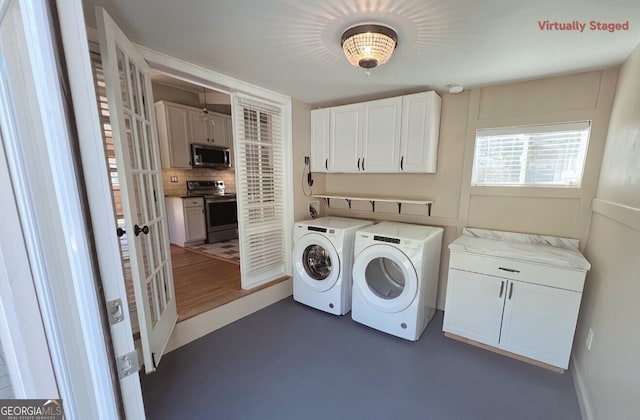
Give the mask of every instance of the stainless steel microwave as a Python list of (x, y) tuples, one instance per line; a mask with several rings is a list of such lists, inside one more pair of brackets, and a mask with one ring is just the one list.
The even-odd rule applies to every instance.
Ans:
[(231, 167), (230, 160), (230, 152), (228, 148), (216, 146), (199, 144), (191, 143), (192, 161), (192, 167), (197, 168), (210, 168), (227, 169)]

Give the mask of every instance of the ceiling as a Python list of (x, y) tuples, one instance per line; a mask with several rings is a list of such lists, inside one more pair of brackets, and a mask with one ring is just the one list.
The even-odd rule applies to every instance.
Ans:
[[(87, 25), (95, 27), (94, 5), (104, 6), (132, 41), (144, 46), (314, 105), (330, 105), (431, 89), (446, 90), (448, 85), (460, 83), (469, 88), (604, 68), (621, 64), (640, 40), (640, 0), (405, 0), (241, 0), (227, 1), (193, 0), (84, 0)], [(347, 27), (364, 22), (379, 22), (393, 27), (399, 34), (398, 46), (389, 62), (373, 70), (370, 76), (347, 62), (340, 47), (340, 36)], [(541, 30), (538, 23), (546, 20), (553, 22), (581, 22), (587, 25), (584, 31)], [(629, 23), (629, 29), (614, 32), (590, 30), (588, 23), (592, 21)]]

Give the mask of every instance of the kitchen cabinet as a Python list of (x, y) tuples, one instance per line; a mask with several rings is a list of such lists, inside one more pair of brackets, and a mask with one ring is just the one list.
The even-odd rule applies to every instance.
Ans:
[(330, 124), (330, 118), (329, 109), (325, 108), (311, 111), (311, 140), (310, 163), (310, 170), (313, 172), (328, 172), (329, 164)]
[(191, 168), (191, 160), (190, 139), (191, 133), (189, 113), (188, 109), (182, 106), (176, 105), (163, 101), (155, 102), (156, 115), (158, 128), (158, 138), (159, 142), (162, 168)]
[(434, 91), (417, 94), (328, 108), (311, 112), (311, 168), (315, 172), (354, 173), (396, 173), (405, 172), (424, 173), (435, 172), (436, 168), (441, 99)]
[(402, 96), (402, 126), (400, 158), (400, 172), (413, 173), (436, 173), (437, 155), (441, 109), (441, 99), (434, 91)]
[(190, 110), (189, 115), (191, 127), (191, 135), (192, 143), (205, 144), (209, 144), (222, 147), (230, 147), (230, 116), (210, 112), (206, 114), (199, 110)]
[(171, 243), (181, 246), (190, 246), (204, 243), (207, 238), (207, 230), (205, 216), (204, 200), (203, 197), (166, 197), (167, 216), (169, 223), (169, 239)]
[(155, 105), (158, 129), (158, 136), (161, 155), (161, 164), (164, 169), (172, 168), (191, 169), (191, 143), (207, 144), (230, 148), (233, 157), (233, 137), (231, 116), (212, 112), (204, 114), (201, 109), (165, 101), (157, 101)]
[[(489, 346), (507, 353), (520, 356), (562, 369), (568, 366), (586, 272), (590, 266), (578, 250), (545, 245), (546, 236), (539, 244), (474, 236), (464, 234), (450, 245), (451, 251), (443, 330), (447, 333)], [(509, 233), (511, 240), (519, 234)]]

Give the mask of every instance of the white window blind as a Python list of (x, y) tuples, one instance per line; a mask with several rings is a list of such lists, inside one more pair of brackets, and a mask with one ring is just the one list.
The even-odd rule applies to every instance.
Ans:
[(483, 129), (477, 130), (471, 183), (475, 186), (499, 186), (518, 185), (541, 186), (562, 186), (579, 187), (581, 182), (590, 131), (590, 121), (530, 126)]
[(282, 114), (280, 108), (239, 96), (235, 106), (235, 120), (237, 124), (235, 157), (236, 169), (236, 183), (239, 217), (242, 221), (241, 228), (242, 266), (243, 286), (256, 285), (282, 275), (286, 272), (286, 220), (284, 141), (282, 126)]

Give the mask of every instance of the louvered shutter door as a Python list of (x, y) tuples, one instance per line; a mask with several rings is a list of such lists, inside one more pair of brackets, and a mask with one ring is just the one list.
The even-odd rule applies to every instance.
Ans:
[(286, 235), (288, 231), (286, 214), (284, 144), (282, 121), (282, 110), (278, 107), (236, 94), (234, 112), (236, 181), (240, 235), (242, 280), (243, 288), (251, 288), (285, 275), (287, 262)]

